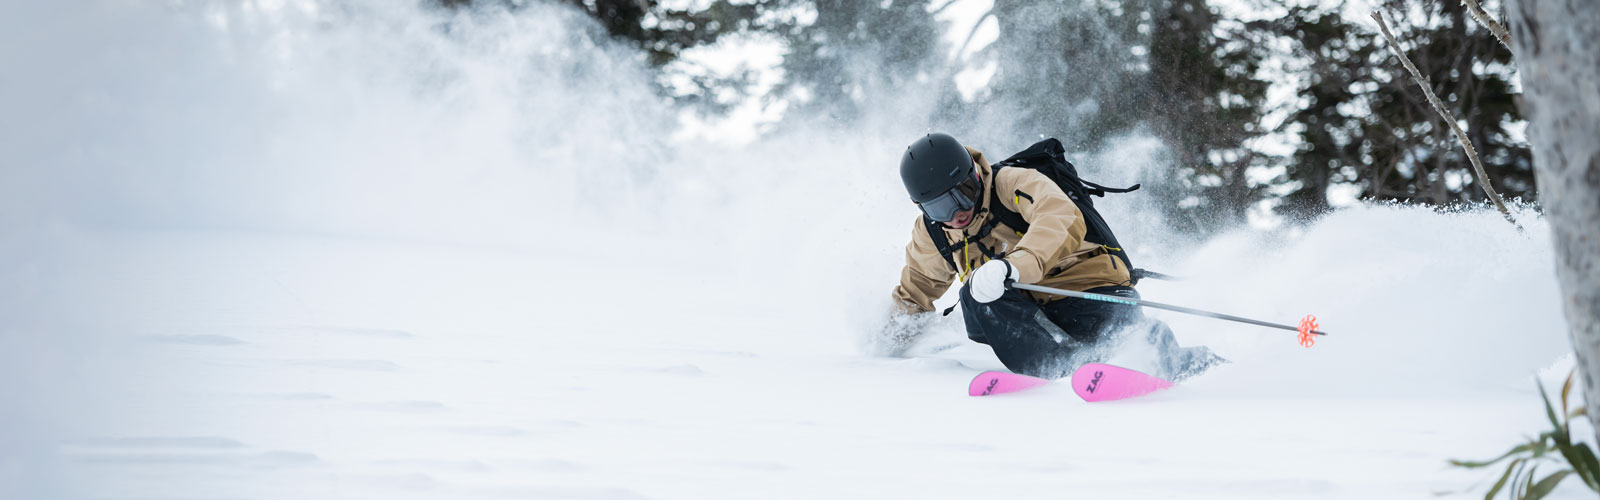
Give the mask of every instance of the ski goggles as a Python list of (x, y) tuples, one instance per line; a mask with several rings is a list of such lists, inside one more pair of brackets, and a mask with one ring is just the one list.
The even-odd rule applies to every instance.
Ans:
[(974, 186), (975, 181), (965, 181), (942, 194), (925, 202), (917, 203), (927, 218), (936, 222), (951, 222), (957, 212), (973, 209), (976, 205), (976, 201), (978, 189)]

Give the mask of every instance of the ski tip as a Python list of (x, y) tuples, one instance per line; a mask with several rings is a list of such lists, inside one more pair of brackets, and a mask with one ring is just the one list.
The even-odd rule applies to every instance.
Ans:
[(1000, 371), (986, 371), (974, 377), (969, 386), (969, 396), (985, 396), (1002, 394), (1019, 391), (1045, 384), (1050, 382), (1049, 380), (1030, 376)]
[(1131, 398), (1172, 387), (1172, 382), (1134, 370), (1101, 363), (1088, 363), (1076, 370), (1071, 378), (1073, 389), (1084, 400), (1090, 402), (1107, 401)]

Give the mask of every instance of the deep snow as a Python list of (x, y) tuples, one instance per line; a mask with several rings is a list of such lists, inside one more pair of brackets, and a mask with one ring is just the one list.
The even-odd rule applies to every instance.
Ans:
[[(1330, 336), (1304, 350), (1292, 334), (1161, 312), (1184, 344), (1206, 344), (1235, 361), (1169, 392), (1116, 404), (1086, 405), (1062, 385), (992, 399), (965, 396), (968, 378), (999, 365), (984, 346), (963, 342), (957, 315), (944, 319), (907, 359), (864, 356), (857, 348), (882, 320), (914, 212), (891, 169), (902, 143), (926, 130), (903, 119), (928, 105), (910, 96), (887, 100), (859, 129), (806, 128), (734, 148), (657, 141), (675, 118), (651, 93), (626, 50), (592, 40), (579, 18), (550, 8), (445, 20), (381, 2), (239, 2), (235, 4), (33, 3), (0, 20), (0, 58), (16, 69), (0, 79), (0, 107), (15, 111), (0, 131), (0, 365), (0, 493), (7, 498), (1300, 498), (1481, 497), (1490, 473), (1447, 468), (1447, 458), (1490, 458), (1544, 427), (1532, 375), (1554, 383), (1569, 365), (1545, 224), (1528, 211), (1522, 236), (1492, 212), (1353, 206), (1304, 229), (1233, 232), (1197, 245), (1170, 239), (1136, 195), (1103, 203), (1138, 264), (1191, 279), (1140, 286), (1149, 299), (1282, 322), (1317, 313)], [(1131, 138), (1082, 165), (1109, 184), (1135, 179), (1162, 161), (1148, 139)], [(979, 145), (1000, 155), (1026, 144)], [(1572, 481), (1560, 493), (1583, 496)]]

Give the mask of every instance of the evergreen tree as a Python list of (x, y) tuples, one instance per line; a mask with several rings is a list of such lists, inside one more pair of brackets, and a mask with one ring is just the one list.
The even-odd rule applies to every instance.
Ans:
[[(1278, 209), (1295, 218), (1311, 217), (1328, 210), (1328, 189), (1335, 184), (1358, 184), (1361, 198), (1445, 204), (1486, 200), (1461, 147), (1442, 118), (1435, 113), (1412, 78), (1390, 54), (1375, 29), (1343, 19), (1338, 13), (1314, 8), (1296, 8), (1275, 24), (1279, 34), (1295, 44), (1294, 56), (1306, 61), (1308, 82), (1287, 125), (1303, 142), (1278, 181), (1295, 187)], [(1530, 157), (1526, 143), (1509, 133), (1521, 121), (1510, 82), (1510, 53), (1472, 20), (1458, 2), (1425, 2), (1417, 0), (1387, 0), (1384, 11), (1398, 14), (1396, 36), (1437, 94), (1465, 125), (1495, 188), (1507, 196), (1535, 199)]]
[(1140, 16), (1148, 18), (1147, 1), (1132, 1), (1119, 4), (1092, 2), (1069, 5), (1059, 2), (1035, 2), (1015, 0), (997, 0), (990, 14), (996, 18), (1000, 29), (999, 38), (983, 52), (984, 62), (998, 66), (988, 93), (979, 104), (979, 119), (998, 133), (1022, 136), (1018, 138), (994, 138), (999, 143), (1026, 145), (1029, 140), (1052, 136), (1060, 138), (1070, 151), (1085, 152), (1097, 149), (1110, 137), (1126, 133), (1141, 120), (1138, 104), (1148, 98), (1147, 62), (1136, 53), (1148, 45), (1148, 38), (1139, 34)]
[[(1393, 13), (1421, 12), (1421, 18), (1397, 17), (1397, 39), (1408, 46), (1407, 54), (1432, 85), (1432, 89), (1459, 120), (1463, 118), (1468, 135), (1479, 152), (1490, 179), (1504, 196), (1532, 199), (1535, 195), (1531, 158), (1526, 142), (1512, 139), (1506, 127), (1522, 120), (1510, 91), (1510, 52), (1498, 43), (1489, 32), (1471, 19), (1461, 2), (1423, 2), (1415, 0), (1388, 0), (1384, 8)], [(1389, 54), (1382, 52), (1374, 65), (1388, 73), (1369, 109), (1378, 123), (1368, 127), (1366, 134), (1370, 139), (1370, 175), (1362, 176), (1363, 196), (1376, 199), (1402, 199), (1438, 204), (1487, 200), (1485, 193), (1478, 187), (1469, 162), (1447, 123), (1433, 111), (1414, 81)]]
[[(637, 46), (648, 54), (648, 59), (652, 66), (659, 67), (674, 61), (681, 52), (693, 47), (715, 43), (721, 36), (746, 30), (771, 0), (742, 1), (716, 0), (701, 8), (669, 8), (654, 0), (557, 0), (581, 10), (597, 20), (610, 36)], [(493, 4), (514, 10), (524, 3), (508, 0), (431, 0), (446, 8), (463, 8), (481, 4)]]
[[(870, 102), (904, 95), (907, 91), (953, 93), (953, 83), (940, 40), (942, 28), (930, 12), (928, 0), (893, 0), (866, 2), (847, 0), (783, 0), (767, 8), (777, 12), (814, 13), (814, 19), (807, 20), (799, 16), (782, 17), (760, 29), (779, 36), (788, 48), (782, 64), (786, 79), (774, 89), (773, 97), (788, 99), (791, 116), (803, 119), (821, 118), (849, 125), (861, 118), (866, 107), (880, 103)], [(906, 117), (901, 119), (931, 119), (936, 115), (930, 111), (926, 116)]]
[(1338, 13), (1298, 6), (1276, 24), (1278, 33), (1295, 44), (1294, 56), (1303, 61), (1305, 85), (1284, 128), (1297, 131), (1301, 144), (1285, 165), (1285, 174), (1276, 182), (1289, 184), (1293, 188), (1281, 201), (1277, 211), (1297, 220), (1307, 220), (1326, 212), (1330, 207), (1328, 192), (1334, 182), (1358, 182), (1358, 177), (1347, 171), (1366, 165), (1364, 150), (1369, 149), (1365, 134), (1370, 122), (1363, 114), (1346, 112), (1366, 106), (1367, 87), (1375, 82), (1373, 60), (1384, 49), (1376, 44), (1370, 34), (1351, 24)]
[(1101, 150), (1116, 136), (1151, 132), (1170, 148), (1172, 167), (1145, 184), (1173, 224), (1188, 233), (1201, 234), (1242, 222), (1247, 209), (1265, 194), (1261, 186), (1251, 185), (1245, 172), (1268, 162), (1245, 146), (1250, 140), (1265, 133), (1258, 124), (1268, 85), (1256, 76), (1263, 55), (1244, 23), (1227, 22), (1203, 0), (1135, 0), (1123, 2), (1088, 2), (1079, 4), (997, 1), (993, 11), (1001, 27), (1000, 39), (988, 50), (999, 69), (983, 107), (984, 121), (1029, 138), (1055, 135), (1079, 154)]
[(1197, 235), (1243, 223), (1247, 209), (1265, 197), (1265, 187), (1251, 183), (1249, 169), (1268, 166), (1273, 160), (1247, 148), (1248, 142), (1266, 133), (1260, 127), (1268, 84), (1257, 76), (1264, 53), (1246, 24), (1225, 20), (1203, 0), (1168, 0), (1153, 3), (1148, 83), (1151, 92), (1142, 103), (1151, 129), (1170, 148), (1175, 166), (1168, 181), (1154, 184), (1151, 190), (1174, 226), (1188, 233)]
[[(759, 17), (781, 0), (753, 0), (749, 1), (717, 0), (698, 8), (669, 8), (654, 0), (545, 0), (551, 3), (568, 4), (595, 19), (610, 37), (641, 49), (647, 63), (659, 71), (654, 83), (658, 92), (685, 107), (709, 114), (725, 112), (739, 101), (749, 98), (748, 90), (755, 78), (749, 72), (728, 76), (716, 76), (693, 66), (670, 68), (684, 51), (701, 46), (711, 45), (726, 36), (750, 31)], [(520, 9), (528, 3), (514, 0), (429, 0), (444, 8), (457, 9), (487, 4), (510, 10)]]

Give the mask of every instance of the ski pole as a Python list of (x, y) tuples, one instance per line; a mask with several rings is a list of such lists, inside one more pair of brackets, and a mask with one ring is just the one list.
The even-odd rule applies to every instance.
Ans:
[(1297, 332), (1301, 333), (1302, 345), (1309, 344), (1309, 335), (1319, 335), (1326, 336), (1326, 332), (1316, 331), (1315, 316), (1308, 316), (1299, 327), (1273, 323), (1213, 312), (1138, 299), (1089, 293), (1018, 283), (1010, 283), (1011, 288), (1027, 290), (1075, 298), (1093, 300), (1128, 305), (1148, 307), (1219, 319)]

